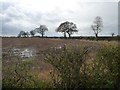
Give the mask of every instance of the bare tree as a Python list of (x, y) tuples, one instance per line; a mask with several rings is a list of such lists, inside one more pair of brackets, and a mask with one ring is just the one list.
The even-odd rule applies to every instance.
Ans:
[(44, 25), (40, 25), (40, 27), (35, 29), (36, 31), (42, 35), (43, 38), (44, 35), (46, 30), (47, 32), (48, 30), (48, 28)]
[(29, 37), (30, 33), (29, 35), (29, 32), (21, 31), (20, 32), (18, 35), (18, 37)]
[(112, 37), (114, 37), (115, 33), (111, 33)]
[(94, 23), (91, 25), (91, 27), (93, 30), (95, 34), (96, 38), (98, 38), (98, 35), (101, 31), (103, 27), (103, 22), (101, 17), (99, 16), (98, 15), (95, 19)]
[(71, 36), (74, 32), (78, 32), (76, 24), (72, 23), (74, 22), (69, 22), (67, 21), (65, 22), (60, 24), (60, 25), (56, 30), (56, 32), (60, 32), (64, 33), (64, 37), (66, 37), (66, 34), (67, 32), (70, 38)]
[(20, 31), (20, 34), (19, 32), (18, 37), (25, 37), (26, 34), (25, 31)]
[(33, 38), (36, 32), (35, 30), (31, 30), (30, 33), (32, 36)]
[(26, 37), (29, 37), (30, 33), (28, 32), (24, 32), (26, 33)]

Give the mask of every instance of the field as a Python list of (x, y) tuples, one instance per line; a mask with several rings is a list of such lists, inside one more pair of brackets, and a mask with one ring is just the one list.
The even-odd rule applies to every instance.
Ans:
[(73, 39), (47, 38), (39, 38), (35, 37), (37, 38), (2, 38), (2, 66), (3, 80), (2, 78), (3, 84), (3, 88), (115, 88), (119, 85), (118, 81), (120, 78), (120, 76), (118, 68), (120, 67), (119, 58), (120, 50), (118, 46), (118, 41), (110, 41), (104, 40), (101, 41), (77, 39)]

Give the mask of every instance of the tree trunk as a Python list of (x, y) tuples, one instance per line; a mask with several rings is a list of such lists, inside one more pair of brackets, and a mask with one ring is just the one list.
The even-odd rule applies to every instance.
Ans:
[(42, 38), (44, 36), (42, 32)]
[(70, 39), (71, 36), (72, 35), (68, 33)]
[(69, 31), (67, 33), (69, 36), (70, 39), (71, 35)]
[(97, 39), (98, 35), (98, 34), (96, 33), (95, 35)]
[(66, 39), (66, 32), (64, 32), (64, 36)]
[(98, 39), (98, 33), (95, 33), (96, 39), (97, 41)]

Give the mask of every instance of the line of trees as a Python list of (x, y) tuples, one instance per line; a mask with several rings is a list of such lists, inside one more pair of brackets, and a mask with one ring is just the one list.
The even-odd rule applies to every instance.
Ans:
[(38, 33), (42, 35), (43, 38), (44, 35), (46, 30), (47, 32), (48, 30), (48, 28), (44, 25), (40, 25), (40, 27), (36, 28), (35, 29), (30, 31), (31, 32), (20, 31), (20, 34), (19, 32), (18, 37), (29, 37), (31, 35), (33, 38), (35, 34)]
[[(76, 24), (75, 24), (72, 22), (67, 21), (62, 23), (58, 26), (60, 27), (56, 27), (58, 28), (54, 31), (59, 32), (60, 32), (64, 34), (64, 36), (65, 38), (67, 33), (70, 38), (71, 36), (74, 32), (78, 32), (78, 30)], [(20, 31), (20, 34), (19, 32), (18, 37), (27, 37), (31, 36), (34, 37), (36, 33), (42, 34), (41, 35), (43, 38), (44, 36), (46, 31), (48, 31), (48, 29), (46, 25), (40, 25), (40, 27), (36, 28), (35, 29), (30, 31), (31, 32)], [(91, 27), (94, 32), (96, 38), (98, 38), (98, 34), (102, 31), (103, 26), (103, 22), (101, 17), (99, 16), (97, 16), (94, 21), (92, 25), (91, 26)], [(112, 35), (113, 37), (113, 34)]]

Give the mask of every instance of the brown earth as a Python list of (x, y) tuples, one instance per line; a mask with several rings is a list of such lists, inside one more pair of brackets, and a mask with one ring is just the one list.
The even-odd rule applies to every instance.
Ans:
[(94, 46), (99, 45), (101, 44), (97, 41), (82, 40), (76, 39), (61, 39), (47, 38), (2, 38), (2, 47), (4, 48), (19, 47), (23, 48), (26, 47), (34, 47), (38, 49), (41, 49), (49, 47), (58, 46), (66, 44), (77, 45), (85, 45)]
[[(2, 50), (7, 49), (7, 50), (15, 47), (16, 48), (35, 48), (40, 55), (41, 50), (42, 51), (45, 51), (50, 49), (52, 46), (52, 48), (61, 46), (62, 48), (64, 45), (81, 46), (85, 46), (94, 52), (100, 48), (102, 46), (111, 44), (112, 45), (117, 45), (118, 42), (116, 41), (92, 41), (88, 40), (76, 39), (66, 39), (50, 38), (2, 38)], [(38, 56), (33, 62), (32, 73), (36, 74), (40, 79), (46, 80), (50, 80), (50, 73), (49, 75), (50, 69), (50, 65), (47, 64), (43, 61), (41, 56), (39, 55)], [(7, 57), (9, 58), (3, 57), (2, 62), (3, 60), (3, 69), (7, 68), (8, 66), (8, 68), (14, 65), (15, 64), (17, 63), (15, 61), (16, 57), (15, 60), (12, 56), (12, 58)], [(91, 55), (93, 55), (92, 53)]]

